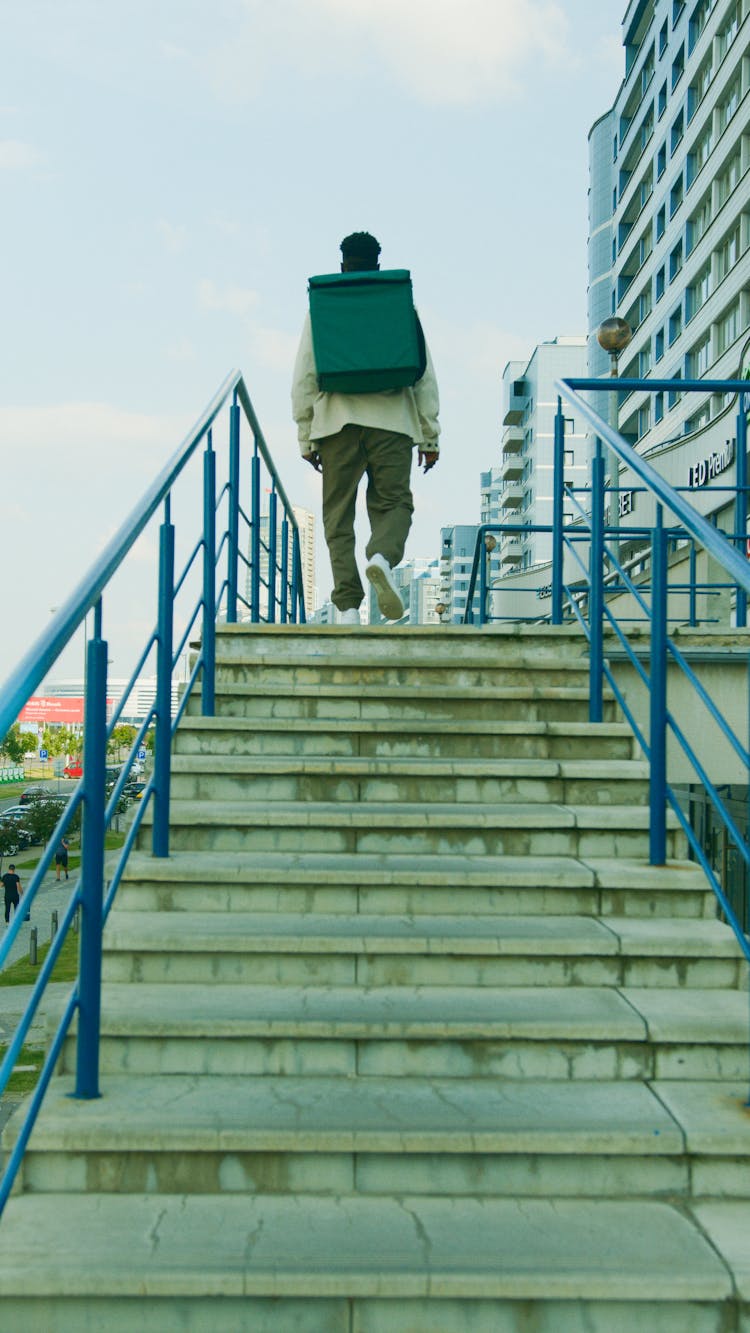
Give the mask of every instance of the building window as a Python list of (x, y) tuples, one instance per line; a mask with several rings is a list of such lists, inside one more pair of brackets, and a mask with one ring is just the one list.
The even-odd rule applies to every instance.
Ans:
[(739, 148), (736, 153), (729, 159), (723, 172), (716, 178), (718, 207), (720, 208), (726, 203), (739, 181), (741, 174), (741, 156)]
[(655, 335), (654, 344), (654, 351), (655, 361), (658, 362), (664, 357), (664, 330), (660, 328)]
[(669, 346), (673, 345), (682, 333), (682, 308), (680, 304), (675, 310), (669, 318)]
[(689, 355), (688, 362), (689, 374), (691, 378), (699, 378), (706, 373), (711, 363), (711, 338), (709, 331), (693, 349)]
[(660, 179), (666, 169), (666, 144), (663, 144), (658, 151), (657, 156), (657, 179)]
[(673, 217), (683, 202), (683, 178), (681, 174), (670, 191), (670, 218)]
[(686, 319), (690, 319), (702, 308), (712, 291), (711, 280), (711, 265), (709, 261), (700, 271), (693, 282), (687, 290), (686, 297)]
[(665, 269), (663, 265), (656, 273), (655, 278), (655, 300), (658, 302), (664, 294), (665, 286)]
[(700, 0), (693, 10), (690, 18), (688, 31), (689, 35), (688, 39), (689, 49), (691, 52), (699, 39), (706, 25), (711, 10), (713, 6), (714, 0)]
[(672, 64), (671, 87), (673, 91), (679, 82), (684, 72), (685, 57), (684, 52), (684, 42), (679, 48)]
[(721, 356), (738, 338), (741, 331), (740, 308), (740, 302), (738, 298), (717, 324), (717, 355)]
[(667, 83), (665, 81), (659, 90), (657, 97), (657, 115), (660, 120), (666, 109), (667, 101)]
[(659, 392), (654, 397), (654, 415), (655, 423), (659, 422), (663, 419), (664, 413), (664, 397), (663, 392)]
[(683, 244), (680, 240), (670, 254), (669, 261), (669, 277), (670, 283), (674, 280), (681, 270), (683, 265)]
[(638, 437), (640, 439), (647, 433), (650, 427), (650, 403), (647, 403), (639, 409), (637, 421)]
[(644, 96), (654, 75), (655, 63), (653, 44), (641, 70), (641, 96)]
[(739, 72), (732, 81), (717, 107), (719, 130), (719, 135), (723, 132), (738, 109), (741, 97), (741, 79)]
[(652, 306), (651, 287), (649, 282), (648, 287), (640, 294), (638, 302), (638, 320), (639, 324), (645, 320), (651, 312)]
[(710, 190), (704, 197), (693, 214), (689, 222), (691, 247), (695, 247), (707, 230), (712, 220), (712, 203)]
[(722, 241), (716, 253), (717, 265), (717, 281), (721, 282), (731, 271), (737, 262), (741, 252), (740, 246), (741, 242), (740, 225), (739, 220)]
[[(671, 409), (677, 405), (680, 401), (682, 396), (678, 389), (668, 391), (668, 408)], [(682, 379), (682, 375), (680, 371), (678, 371), (671, 377), (675, 381), (679, 381)]]
[(674, 29), (682, 16), (685, 9), (685, 0), (673, 0), (672, 13), (672, 25)]
[(665, 232), (666, 220), (665, 206), (663, 204), (656, 214), (656, 237), (657, 241), (661, 239)]
[(710, 50), (708, 55), (699, 70), (688, 91), (688, 118), (692, 117), (702, 103), (708, 91), (713, 75), (713, 56)]
[(690, 184), (704, 166), (713, 149), (713, 126), (710, 120), (703, 132), (695, 142), (694, 146), (687, 159), (688, 171), (688, 184)]
[(639, 377), (643, 378), (649, 373), (652, 364), (651, 355), (651, 348), (648, 342), (639, 355), (639, 365), (638, 367)]
[(684, 112), (680, 111), (671, 128), (670, 137), (670, 155), (674, 155), (675, 152), (684, 135)]
[(718, 48), (719, 60), (723, 59), (738, 33), (741, 21), (741, 7), (740, 0), (734, 0), (724, 24), (718, 34)]
[(652, 137), (654, 132), (654, 108), (652, 103), (642, 123), (641, 128), (640, 140), (641, 150), (643, 151)]

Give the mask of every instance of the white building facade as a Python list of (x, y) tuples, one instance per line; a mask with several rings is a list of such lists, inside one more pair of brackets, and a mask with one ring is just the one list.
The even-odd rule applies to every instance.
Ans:
[[(553, 510), (554, 452), (554, 419), (557, 408), (557, 395), (553, 384), (558, 378), (587, 375), (587, 339), (583, 336), (560, 336), (535, 348), (528, 362), (509, 362), (503, 373), (503, 417), (502, 458), (498, 499), (500, 522), (511, 524), (526, 530), (506, 534), (500, 539), (499, 558), (502, 574), (517, 570), (524, 571), (551, 561), (552, 533), (533, 531), (534, 526), (551, 527)], [(586, 487), (588, 476), (589, 449), (584, 424), (576, 421), (566, 408), (565, 480), (571, 486)], [(572, 508), (566, 504), (566, 518), (572, 517)]]
[[(706, 483), (692, 500), (704, 513), (728, 511), (731, 501), (719, 488), (734, 482), (736, 404), (714, 393), (679, 394), (680, 379), (732, 379), (745, 369), (750, 312), (750, 0), (630, 0), (623, 23), (626, 74), (611, 110), (597, 121), (590, 132), (589, 261), (589, 374), (607, 374), (607, 358), (595, 341), (597, 325), (612, 313), (625, 318), (633, 330), (633, 342), (621, 358), (620, 375), (675, 380), (675, 389), (654, 394), (632, 393), (619, 406), (619, 429), (673, 485), (686, 486), (702, 476)], [(646, 495), (633, 495), (634, 522), (650, 524), (652, 507)], [(618, 484), (627, 491), (631, 474), (622, 469)], [(606, 418), (608, 405), (603, 394), (595, 405)]]

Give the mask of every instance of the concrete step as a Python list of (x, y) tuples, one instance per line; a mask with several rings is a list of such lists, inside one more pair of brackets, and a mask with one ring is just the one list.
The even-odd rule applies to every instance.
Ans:
[(480, 803), (517, 801), (607, 805), (644, 804), (648, 798), (648, 765), (641, 761), (511, 759), (507, 760), (437, 760), (360, 758), (223, 756), (219, 764), (213, 755), (175, 755), (172, 762), (172, 796), (177, 799), (342, 801), (427, 803), (436, 802)]
[(302, 756), (399, 758), (476, 759), (630, 760), (634, 755), (635, 745), (629, 725), (619, 722), (530, 722), (463, 719), (459, 722), (422, 719), (418, 728), (410, 721), (348, 719), (345, 726), (331, 720), (226, 717), (206, 718), (186, 715), (182, 720), (175, 739), (176, 754)]
[[(736, 991), (585, 987), (406, 987), (274, 986), (107, 983), (102, 994), (101, 1067), (105, 1073), (286, 1074), (573, 1079), (743, 1079), (747, 1068), (747, 994)], [(69, 1037), (63, 1050), (61, 1072), (71, 1073), (75, 1059), (74, 1041)]]
[(509, 1333), (526, 1325), (544, 1331), (700, 1333), (739, 1326), (740, 1302), (747, 1289), (748, 1222), (738, 1206), (726, 1204), (684, 1211), (658, 1201), (435, 1198), (422, 1196), (339, 1198), (327, 1196), (31, 1195), (10, 1200), (0, 1259), (0, 1287), (5, 1324), (16, 1333), (47, 1328), (63, 1333), (84, 1328), (170, 1333), (180, 1330), (299, 1330), (304, 1333), (392, 1333), (429, 1329), (433, 1333)]
[(525, 652), (504, 653), (493, 661), (480, 655), (458, 653), (451, 659), (437, 663), (431, 655), (419, 654), (376, 660), (366, 653), (356, 656), (350, 653), (343, 659), (335, 652), (312, 656), (304, 651), (290, 651), (282, 657), (266, 655), (240, 658), (228, 651), (220, 640), (216, 658), (217, 679), (224, 685), (239, 682), (250, 685), (274, 686), (285, 693), (313, 685), (356, 687), (369, 690), (416, 688), (456, 690), (528, 685), (531, 679), (540, 686), (566, 684), (587, 687), (589, 679), (588, 661), (580, 656), (552, 658)]
[[(351, 719), (419, 723), (430, 720), (447, 722), (512, 720), (517, 721), (587, 721), (589, 716), (589, 693), (587, 685), (537, 685), (532, 682), (519, 685), (475, 688), (433, 686), (399, 687), (369, 686), (366, 690), (357, 684), (336, 686), (297, 685), (292, 693), (275, 684), (227, 682), (217, 679), (215, 693), (216, 715), (233, 718), (326, 719), (344, 723)], [(608, 696), (603, 707), (605, 720), (615, 720), (614, 703)], [(195, 715), (200, 712), (200, 700), (196, 697), (188, 704), (188, 714)]]
[(147, 915), (114, 911), (109, 919), (104, 942), (103, 976), (107, 982), (269, 984), (360, 986), (626, 986), (735, 988), (746, 985), (744, 959), (731, 930), (717, 921), (685, 921), (577, 917), (409, 916), (194, 912), (152, 912)]
[[(331, 853), (347, 852), (510, 856), (637, 857), (648, 854), (649, 811), (647, 806), (567, 806), (555, 804), (499, 803), (491, 805), (467, 802), (393, 807), (393, 802), (261, 802), (218, 800), (170, 801), (170, 844), (177, 850), (214, 851), (285, 851)], [(682, 855), (685, 838), (672, 816), (669, 821), (668, 856)], [(140, 845), (146, 847), (152, 807), (146, 811)]]
[[(54, 1079), (23, 1164), (23, 1190), (38, 1193), (269, 1193), (475, 1195), (482, 1197), (573, 1198), (642, 1197), (746, 1197), (750, 1167), (745, 1084), (578, 1082), (386, 1078), (263, 1078), (106, 1075), (100, 1099), (82, 1103), (71, 1096), (75, 1084), (69, 1076)], [(15, 1143), (17, 1123), (11, 1120), (3, 1137), (6, 1151)]]
[(716, 901), (696, 863), (675, 861), (662, 868), (631, 858), (512, 857), (346, 853), (255, 852), (251, 858), (240, 852), (171, 851), (169, 858), (155, 859), (145, 852), (132, 853), (116, 897), (117, 910), (143, 913), (153, 911), (271, 912), (400, 915), (493, 915), (501, 919), (522, 915), (554, 915), (575, 914), (600, 917), (716, 918)]
[(241, 624), (217, 626), (217, 654), (222, 661), (234, 660), (244, 664), (267, 664), (291, 661), (298, 665), (307, 661), (315, 665), (334, 661), (342, 664), (399, 666), (410, 660), (454, 668), (458, 659), (492, 668), (532, 659), (554, 666), (561, 662), (588, 663), (588, 643), (579, 626), (519, 625), (488, 626), (478, 629), (467, 626), (363, 626), (355, 631), (346, 627), (307, 625), (303, 627)]

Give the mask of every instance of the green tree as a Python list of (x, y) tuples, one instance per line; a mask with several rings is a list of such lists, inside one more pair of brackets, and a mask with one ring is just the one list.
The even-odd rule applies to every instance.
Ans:
[(122, 757), (122, 750), (128, 751), (131, 748), (136, 735), (136, 728), (128, 724), (119, 724), (114, 728), (107, 747), (109, 756), (118, 760)]
[(15, 854), (18, 848), (18, 835), (16, 830), (12, 827), (12, 822), (9, 820), (4, 822), (0, 822), (0, 873), (2, 873), (3, 860), (6, 856), (11, 857)]
[[(32, 797), (26, 808), (27, 812), (24, 822), (35, 843), (40, 844), (47, 843), (53, 832), (65, 803), (63, 799), (45, 799), (42, 794), (38, 793)], [(71, 836), (78, 832), (80, 825), (80, 806), (68, 827), (67, 836)]]
[(0, 753), (13, 764), (22, 764), (28, 741), (20, 729), (20, 725), (16, 722), (11, 727), (4, 738), (0, 747)]

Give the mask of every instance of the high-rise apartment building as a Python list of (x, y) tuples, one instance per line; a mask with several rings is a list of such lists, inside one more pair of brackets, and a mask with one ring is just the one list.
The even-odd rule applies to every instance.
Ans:
[[(528, 362), (509, 362), (503, 373), (504, 415), (498, 505), (499, 521), (526, 528), (524, 533), (509, 533), (500, 539), (499, 558), (504, 574), (516, 569), (524, 570), (550, 561), (552, 548), (551, 533), (533, 531), (534, 525), (552, 527), (554, 462), (554, 418), (558, 404), (553, 382), (561, 377), (582, 376), (587, 373), (586, 338), (582, 336), (556, 337), (536, 347)], [(583, 423), (577, 423), (568, 411), (565, 464), (566, 481), (573, 486), (585, 486), (587, 478), (588, 448)], [(566, 517), (572, 516), (572, 510), (566, 505)]]
[(440, 619), (448, 623), (462, 623), (465, 611), (479, 525), (455, 525), (441, 529), (440, 588), (440, 604), (445, 608)]
[[(404, 615), (400, 623), (414, 625), (439, 622), (439, 617), (435, 611), (435, 606), (440, 600), (440, 562), (422, 557), (412, 557), (405, 560), (393, 570), (394, 582), (399, 591), (404, 607)], [(384, 623), (372, 585), (367, 586), (367, 619), (370, 624)]]
[[(313, 513), (299, 506), (291, 506), (298, 525), (303, 595), (307, 619), (311, 618), (315, 607), (315, 519)], [(260, 517), (260, 540), (261, 544), (260, 559), (260, 611), (262, 619), (266, 618), (268, 605), (269, 549), (269, 517), (267, 513)], [(277, 574), (276, 579), (276, 597), (280, 595), (280, 571), (282, 560), (282, 517), (279, 510), (277, 514), (276, 549)], [(292, 574), (293, 531), (289, 525), (287, 567), (290, 583)], [(251, 571), (249, 567), (246, 571), (245, 598), (249, 604), (251, 600)], [(250, 538), (248, 544), (248, 561), (252, 561), (252, 548)], [(242, 616), (248, 615), (247, 608), (242, 608)]]
[[(633, 341), (620, 360), (620, 375), (675, 380), (675, 390), (651, 395), (633, 392), (619, 406), (620, 431), (643, 453), (658, 454), (658, 470), (675, 486), (705, 475), (707, 484), (694, 501), (706, 512), (718, 511), (729, 503), (718, 487), (734, 482), (734, 408), (718, 394), (679, 394), (681, 378), (733, 378), (741, 371), (750, 318), (750, 0), (630, 0), (624, 19), (625, 76), (611, 110), (597, 121), (590, 132), (589, 253), (589, 374), (606, 374), (609, 365), (594, 336), (601, 320), (615, 313), (628, 321), (633, 331)], [(649, 522), (651, 505), (645, 496), (633, 494), (634, 522)], [(607, 417), (607, 395), (601, 395), (596, 406)], [(618, 482), (627, 489), (627, 469)]]

